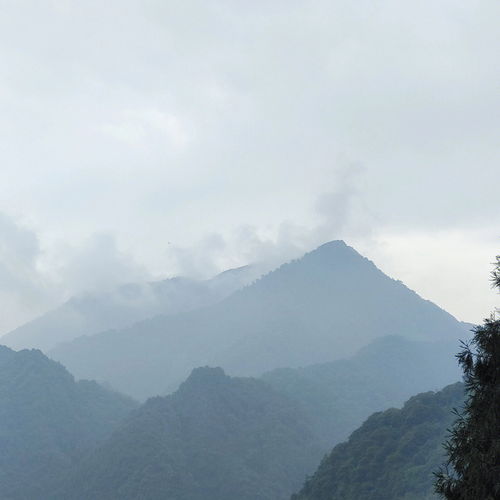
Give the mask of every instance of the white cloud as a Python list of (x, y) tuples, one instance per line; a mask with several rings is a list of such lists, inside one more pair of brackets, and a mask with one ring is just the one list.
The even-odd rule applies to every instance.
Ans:
[(32, 229), (3, 213), (0, 213), (0, 303), (2, 308), (0, 316), (0, 335), (54, 307), (73, 295), (87, 291), (101, 291), (111, 289), (122, 283), (143, 281), (150, 278), (149, 274), (118, 248), (112, 234), (96, 234), (75, 247), (61, 242), (51, 249), (42, 249), (36, 234)]
[(0, 301), (2, 309), (0, 316), (0, 333), (15, 326), (20, 318), (26, 318), (41, 312), (51, 300), (50, 284), (44, 275), (39, 270), (39, 262), (41, 255), (41, 251), (37, 235), (16, 221), (4, 214), (0, 213)]
[(101, 128), (102, 131), (125, 143), (134, 147), (146, 148), (156, 146), (170, 148), (173, 150), (181, 150), (187, 146), (189, 139), (187, 132), (178, 117), (170, 113), (166, 113), (156, 109), (129, 109), (123, 111), (115, 121), (105, 124)]
[[(206, 266), (191, 250), (193, 265), (169, 257), (168, 247), (203, 248), (205, 235), (219, 234), (226, 244), (211, 251), (216, 267), (260, 256), (289, 254), (324, 239), (340, 237), (361, 242), (381, 234), (444, 234), (472, 234), (476, 229), (491, 234), (500, 217), (497, 192), (499, 105), (497, 58), (499, 2), (492, 0), (426, 2), (322, 0), (307, 2), (237, 2), (111, 0), (106, 2), (63, 0), (46, 1), (1, 2), (0, 31), (0, 158), (0, 210), (29, 221), (43, 249), (54, 255), (62, 240), (74, 249), (96, 234), (114, 234), (116, 246), (155, 275)], [(338, 184), (343, 155), (362, 163), (364, 171)], [(436, 255), (430, 266), (435, 269), (440, 258)], [(477, 302), (487, 298), (478, 291)], [(462, 302), (457, 292), (451, 301)]]

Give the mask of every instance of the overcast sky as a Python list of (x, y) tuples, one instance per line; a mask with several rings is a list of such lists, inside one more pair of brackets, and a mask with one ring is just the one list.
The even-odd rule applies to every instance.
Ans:
[(85, 0), (0, 0), (0, 334), (74, 294), (123, 282), (185, 274), (205, 276), (225, 268), (255, 261), (281, 262), (328, 240), (343, 238), (384, 270), (464, 321), (481, 321), (499, 301), (487, 282), (492, 260), (500, 252), (499, 149), (499, 33), (500, 3), (496, 0), (369, 0), (240, 0)]

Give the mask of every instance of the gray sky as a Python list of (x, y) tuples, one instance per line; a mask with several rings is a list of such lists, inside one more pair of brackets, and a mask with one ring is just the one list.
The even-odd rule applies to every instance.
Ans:
[(277, 263), (331, 239), (344, 238), (388, 273), (464, 320), (481, 321), (499, 301), (487, 282), (492, 260), (500, 252), (499, 151), (499, 31), (500, 5), (499, 1), (312, 0), (308, 1), (166, 0), (48, 1), (0, 0), (0, 273), (1, 333), (76, 293), (125, 281), (170, 276), (177, 273), (204, 275), (255, 260)]

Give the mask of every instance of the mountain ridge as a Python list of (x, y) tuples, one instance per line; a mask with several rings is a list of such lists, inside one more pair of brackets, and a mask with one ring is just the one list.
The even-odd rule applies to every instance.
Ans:
[(370, 344), (362, 348), (352, 357), (325, 363), (296, 368), (280, 368), (264, 374), (260, 378), (299, 404), (309, 416), (319, 440), (328, 450), (333, 445), (344, 440), (373, 413), (391, 407), (400, 407), (410, 397), (418, 393), (439, 389), (461, 379), (461, 372), (454, 356), (457, 346), (455, 342), (436, 342), (414, 341), (402, 337), (392, 336), (376, 339)]
[(179, 276), (163, 280), (140, 283), (128, 283), (106, 292), (86, 292), (72, 297), (59, 306), (1, 336), (0, 342), (14, 349), (37, 348), (47, 352), (61, 343), (67, 342), (84, 335), (94, 335), (105, 331), (122, 329), (139, 321), (161, 314), (171, 314), (191, 310), (211, 304), (221, 300), (238, 288), (252, 281), (258, 274), (258, 268), (250, 266), (244, 266), (234, 269), (229, 269), (207, 280), (198, 280)]

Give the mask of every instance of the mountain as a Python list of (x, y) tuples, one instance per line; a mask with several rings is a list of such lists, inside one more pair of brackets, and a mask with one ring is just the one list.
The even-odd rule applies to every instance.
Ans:
[(103, 444), (79, 465), (55, 498), (70, 500), (90, 499), (111, 500), (143, 499), (188, 500), (286, 500), (314, 467), (321, 455), (311, 434), (306, 417), (294, 404), (261, 381), (247, 378), (229, 378), (221, 368), (197, 368), (172, 396), (151, 398), (140, 408)]
[(73, 378), (60, 364), (50, 360), (38, 350), (13, 351), (0, 345), (0, 498), (7, 500), (48, 499), (47, 493), (62, 476), (69, 471), (82, 454), (91, 449), (109, 435), (114, 428), (136, 405), (131, 399), (106, 390), (93, 382), (85, 381), (75, 382)]
[(191, 310), (217, 302), (236, 290), (249, 283), (259, 275), (256, 267), (245, 266), (240, 268), (226, 271), (209, 280), (203, 281), (179, 277), (147, 283), (130, 283), (105, 292), (86, 293), (72, 298), (60, 306), (2, 336), (0, 342), (14, 349), (37, 348), (46, 352), (62, 342), (70, 341), (82, 335), (91, 335), (110, 329), (120, 329), (139, 321), (160, 314), (172, 314)]
[(301, 492), (293, 496), (291, 500), (427, 500), (436, 498), (433, 494), (433, 474), (444, 461), (444, 450), (441, 444), (446, 440), (447, 430), (455, 419), (451, 409), (463, 405), (464, 393), (464, 384), (458, 383), (447, 387), (438, 393), (427, 392), (413, 397), (400, 409), (390, 409), (373, 415), (357, 430), (352, 434), (347, 442), (337, 445), (329, 455), (324, 458), (315, 474), (307, 480)]
[(457, 342), (430, 342), (414, 341), (396, 336), (377, 339), (350, 358), (296, 369), (278, 369), (263, 375), (262, 379), (268, 383), (275, 389), (296, 401), (310, 417), (314, 430), (325, 450), (337, 443), (344, 440), (373, 413), (391, 407), (400, 407), (411, 396), (424, 391), (435, 390), (460, 380), (461, 374), (454, 354), (457, 350)]
[(389, 335), (401, 335), (411, 339), (435, 341), (448, 339), (455, 340), (465, 335), (465, 326), (436, 305), (423, 299), (400, 282), (387, 277), (374, 264), (340, 240), (323, 245), (300, 259), (284, 265), (216, 304), (182, 314), (159, 316), (136, 324), (126, 329), (82, 337), (61, 345), (50, 352), (51, 357), (60, 361), (78, 377), (105, 380), (117, 389), (138, 398), (164, 393), (178, 385), (193, 367), (206, 365), (221, 366), (233, 375), (254, 376), (279, 367), (296, 367), (325, 362), (349, 356), (376, 338)]

